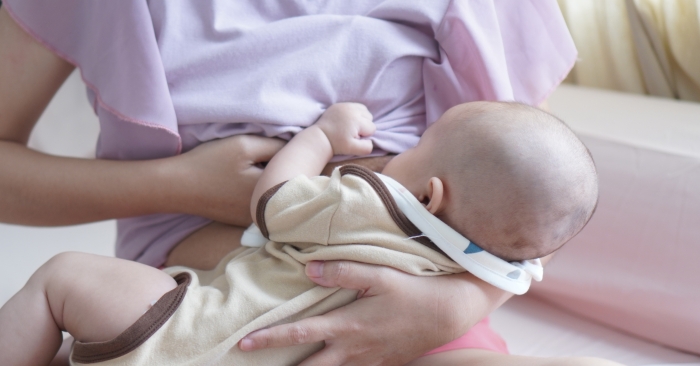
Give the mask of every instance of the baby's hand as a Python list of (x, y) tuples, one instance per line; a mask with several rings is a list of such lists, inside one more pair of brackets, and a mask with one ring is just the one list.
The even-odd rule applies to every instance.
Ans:
[(366, 155), (371, 153), (373, 149), (372, 140), (360, 138), (370, 136), (375, 132), (376, 128), (373, 122), (373, 116), (363, 104), (355, 103), (338, 103), (330, 106), (323, 114), (315, 124), (318, 127), (325, 133), (332, 147), (334, 155)]

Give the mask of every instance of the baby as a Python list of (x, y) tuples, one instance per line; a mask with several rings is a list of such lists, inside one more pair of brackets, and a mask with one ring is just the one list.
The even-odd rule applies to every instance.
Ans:
[(344, 259), (393, 267), (411, 274), (428, 276), (464, 272), (464, 268), (440, 251), (441, 241), (407, 217), (397, 200), (402, 191), (424, 205), (427, 214), (454, 228), (468, 244), (509, 262), (536, 259), (552, 253), (582, 229), (594, 211), (597, 198), (596, 170), (587, 149), (563, 123), (543, 111), (516, 103), (474, 102), (451, 108), (425, 132), (418, 145), (392, 159), (380, 175), (358, 166), (338, 167), (329, 178), (317, 176), (334, 155), (367, 155), (373, 148), (368, 138), (375, 130), (371, 114), (361, 104), (343, 103), (331, 106), (316, 123), (295, 136), (268, 164), (253, 193), (251, 212), (263, 235), (270, 240), (261, 248), (241, 248), (228, 255), (210, 272), (175, 266), (162, 271), (135, 262), (77, 253), (60, 254), (42, 266), (13, 298), (0, 309), (0, 353), (10, 365), (48, 364), (61, 343), (61, 329), (70, 332), (76, 339), (70, 363), (137, 364), (296, 364), (323, 347), (323, 342), (255, 352), (241, 352), (235, 345), (252, 330), (325, 313), (355, 300), (357, 291), (318, 287), (303, 274), (308, 261)]
[[(474, 102), (457, 106), (449, 110), (423, 134), (418, 145), (397, 156), (388, 163), (381, 173), (396, 180), (415, 196), (434, 215), (488, 252), (508, 261), (519, 261), (543, 257), (553, 252), (579, 232), (591, 217), (597, 202), (597, 175), (590, 153), (570, 129), (555, 117), (538, 109), (517, 103)], [(255, 210), (259, 197), (272, 186), (301, 174), (309, 176), (317, 175), (333, 154), (362, 155), (372, 151), (371, 141), (359, 139), (371, 135), (374, 129), (369, 112), (359, 104), (339, 104), (330, 107), (317, 123), (298, 135), (270, 163), (253, 194), (251, 211), (254, 218), (261, 214)]]

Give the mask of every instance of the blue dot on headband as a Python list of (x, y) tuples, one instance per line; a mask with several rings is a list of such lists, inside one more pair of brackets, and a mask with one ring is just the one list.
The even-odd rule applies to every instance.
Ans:
[(465, 254), (470, 254), (480, 252), (484, 250), (473, 242), (470, 242), (470, 243), (464, 251)]

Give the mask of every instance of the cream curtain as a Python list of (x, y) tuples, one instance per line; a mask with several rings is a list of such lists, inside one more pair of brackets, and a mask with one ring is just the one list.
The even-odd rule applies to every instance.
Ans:
[(579, 60), (566, 81), (581, 85), (695, 101), (700, 101), (700, 0), (557, 0), (579, 51)]

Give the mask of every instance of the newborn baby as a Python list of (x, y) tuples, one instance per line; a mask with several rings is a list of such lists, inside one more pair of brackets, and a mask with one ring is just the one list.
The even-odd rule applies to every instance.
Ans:
[[(20, 292), (0, 309), (0, 352), (9, 364), (47, 364), (60, 346), (61, 330), (70, 332), (76, 339), (71, 357), (72, 364), (102, 363), (108, 365), (202, 364), (271, 365), (297, 364), (323, 347), (323, 342), (255, 352), (241, 352), (235, 344), (254, 330), (325, 313), (357, 299), (357, 290), (318, 287), (305, 276), (305, 263), (316, 260), (350, 260), (393, 267), (413, 275), (432, 276), (466, 271), (438, 250), (402, 211), (381, 176), (359, 166), (338, 167), (330, 177), (317, 176), (334, 155), (366, 155), (372, 151), (372, 142), (364, 138), (375, 132), (371, 114), (361, 104), (343, 103), (331, 106), (316, 123), (295, 136), (269, 163), (254, 190), (251, 211), (263, 235), (270, 239), (260, 248), (241, 248), (228, 255), (210, 272), (175, 266), (161, 271), (138, 263), (86, 254), (70, 253), (57, 256), (41, 267)], [(586, 148), (562, 122), (541, 110), (515, 103), (475, 102), (453, 107), (427, 130), (417, 146), (395, 157), (381, 172), (408, 190), (433, 215), (488, 252), (509, 262), (543, 257), (557, 249), (582, 229), (594, 210), (597, 198), (597, 179), (594, 165)]]
[[(424, 205), (429, 212), (464, 236), (474, 245), (506, 261), (520, 261), (544, 257), (557, 249), (581, 230), (591, 217), (597, 201), (597, 175), (589, 151), (566, 125), (550, 114), (520, 103), (496, 102), (474, 102), (459, 105), (449, 110), (424, 133), (418, 145), (397, 156), (387, 164), (381, 173), (397, 181)], [(257, 201), (266, 190), (301, 173), (310, 176), (316, 175), (333, 154), (358, 155), (368, 154), (372, 149), (371, 141), (358, 138), (370, 136), (374, 130), (369, 112), (362, 105), (348, 103), (331, 106), (318, 122), (296, 137), (270, 163), (253, 194), (251, 211), (253, 217), (264, 218), (264, 206)], [(331, 148), (317, 142), (329, 140)]]

